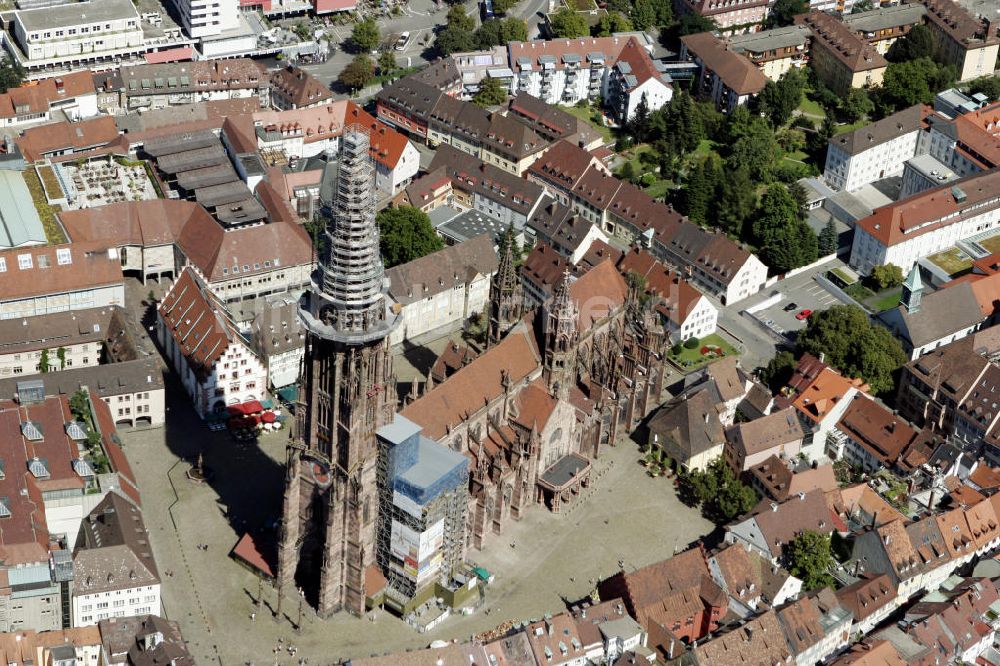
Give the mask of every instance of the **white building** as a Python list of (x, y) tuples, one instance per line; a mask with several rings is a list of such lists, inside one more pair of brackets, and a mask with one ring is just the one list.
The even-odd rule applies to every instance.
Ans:
[(114, 617), (128, 617), (161, 613), (161, 584), (140, 509), (116, 492), (109, 492), (82, 523), (73, 558), (74, 577), (72, 603), (72, 622), (75, 627), (95, 625), (101, 620)]
[[(98, 308), (46, 314), (21, 320), (11, 319), (0, 320), (0, 340), (5, 341), (0, 347), (0, 377), (33, 374), (37, 372), (56, 372), (68, 369), (99, 365), (102, 359), (102, 346), (111, 339), (112, 327), (117, 332), (123, 331), (120, 308)], [(128, 346), (133, 346), (128, 339)]]
[(873, 214), (856, 222), (850, 261), (850, 265), (863, 274), (868, 274), (874, 266), (891, 263), (901, 267), (905, 275), (919, 259), (953, 246), (959, 241), (1000, 227), (1000, 171), (993, 170), (973, 175), (918, 194), (904, 200), (876, 209)]
[(89, 0), (85, 2), (14, 12), (10, 25), (10, 34), (6, 44), (15, 59), (31, 72), (51, 72), (69, 68), (110, 66), (142, 55), (147, 49), (137, 10), (131, 0)]
[(237, 28), (239, 24), (239, 0), (170, 0), (181, 20), (181, 24), (187, 34), (192, 38), (199, 39), (218, 35), (225, 31)]
[(491, 234), (483, 234), (465, 242), (449, 246), (439, 251), (407, 263), (389, 269), (385, 272), (390, 281), (389, 296), (402, 307), (402, 324), (393, 331), (389, 341), (394, 345), (425, 335), (456, 330), (471, 316), (485, 311), (489, 296), (491, 278), (498, 268), (498, 261)]
[(931, 111), (929, 107), (918, 104), (851, 132), (832, 137), (829, 142), (823, 177), (828, 185), (837, 190), (855, 191), (866, 185), (884, 178), (902, 175), (905, 162), (916, 155), (924, 116)]
[(121, 263), (117, 248), (106, 243), (75, 242), (77, 243), (14, 249), (0, 252), (0, 319), (31, 317), (56, 312), (124, 305), (125, 297)]
[(273, 389), (284, 387), (294, 384), (298, 381), (304, 352), (305, 334), (297, 315), (298, 299), (290, 295), (277, 302), (270, 302), (257, 314), (251, 325), (250, 334), (254, 348), (266, 364), (267, 368), (269, 386)]
[(93, 80), (93, 74), (88, 70), (82, 70), (44, 79), (29, 85), (9, 89), (6, 93), (0, 94), (0, 126), (9, 127), (24, 124), (51, 120), (53, 112), (61, 112), (71, 120), (90, 118), (98, 114), (97, 95)]
[(673, 92), (668, 77), (658, 70), (650, 55), (651, 48), (636, 36), (620, 36), (574, 39), (538, 40), (527, 42), (512, 42), (509, 46), (509, 61), (514, 77), (514, 94), (527, 93), (551, 104), (573, 105), (581, 101), (594, 100), (599, 96), (606, 101), (614, 115), (620, 120), (631, 116), (643, 95), (650, 110), (654, 110), (670, 101)]
[(267, 369), (242, 336), (219, 300), (206, 286), (195, 268), (187, 266), (163, 298), (158, 308), (157, 335), (164, 354), (178, 374), (199, 415), (203, 417), (231, 406), (262, 399), (267, 388)]

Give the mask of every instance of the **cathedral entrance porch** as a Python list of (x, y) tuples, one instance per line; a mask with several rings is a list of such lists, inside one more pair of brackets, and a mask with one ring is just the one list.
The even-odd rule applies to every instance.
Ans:
[(537, 501), (546, 505), (554, 513), (559, 513), (563, 505), (572, 503), (580, 494), (583, 489), (589, 487), (590, 483), (591, 462), (584, 457), (574, 453), (571, 453), (562, 457), (550, 466), (539, 478), (537, 485)]

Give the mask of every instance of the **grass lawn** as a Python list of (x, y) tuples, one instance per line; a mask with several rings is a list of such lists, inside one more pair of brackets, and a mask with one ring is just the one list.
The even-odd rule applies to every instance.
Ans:
[(23, 172), (24, 180), (32, 197), (37, 213), (43, 225), (47, 239), (50, 244), (65, 243), (67, 240), (56, 218), (56, 214), (61, 211), (61, 207), (48, 204), (40, 181), (34, 169), (28, 169)]
[(807, 90), (798, 108), (803, 114), (818, 120), (822, 120), (826, 115), (822, 106), (808, 97), (808, 91)]
[(873, 292), (859, 282), (856, 282), (843, 289), (844, 292), (857, 301), (862, 302), (875, 298), (876, 296)]
[(997, 235), (978, 241), (979, 245), (983, 246), (986, 250), (992, 254), (1000, 252), (1000, 235)]
[(560, 106), (561, 109), (588, 123), (592, 126), (600, 133), (606, 144), (610, 144), (614, 143), (614, 138), (611, 129), (595, 122), (592, 118), (594, 111), (592, 107)]
[(896, 307), (899, 303), (901, 292), (901, 288), (892, 288), (884, 291), (878, 294), (875, 298), (866, 300), (866, 304), (875, 312), (882, 312)]
[(849, 124), (837, 125), (835, 131), (835, 135), (839, 135), (845, 133), (853, 131), (868, 124), (868, 121), (864, 120), (857, 121), (859, 122)]
[(955, 276), (960, 273), (967, 271), (972, 268), (972, 259), (956, 246), (947, 250), (931, 255), (928, 259), (943, 270), (950, 276)]
[(721, 348), (726, 356), (730, 356), (738, 354), (737, 350), (715, 333), (700, 340), (698, 345), (693, 349), (689, 349), (683, 345), (680, 354), (674, 355), (672, 351), (668, 354), (670, 359), (686, 371), (694, 370), (721, 358), (720, 356), (703, 356), (700, 351), (702, 347), (711, 346)]
[(644, 192), (654, 199), (662, 199), (671, 188), (673, 185), (672, 181), (666, 180), (657, 180), (654, 184), (644, 188)]

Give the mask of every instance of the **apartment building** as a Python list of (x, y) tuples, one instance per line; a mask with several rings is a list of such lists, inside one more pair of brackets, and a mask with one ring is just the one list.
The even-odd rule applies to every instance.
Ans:
[(67, 4), (54, 7), (14, 11), (11, 17), (7, 47), (14, 58), (32, 75), (44, 75), (67, 69), (110, 67), (120, 62), (138, 59), (148, 50), (137, 10), (131, 0), (87, 0), (86, 2)]
[(53, 112), (61, 112), (73, 120), (88, 118), (97, 115), (99, 110), (96, 91), (89, 71), (84, 70), (68, 73), (18, 87), (12, 88), (0, 95), (0, 126), (9, 127), (30, 123), (51, 120)]
[(811, 34), (807, 27), (800, 25), (792, 25), (758, 32), (751, 32), (729, 36), (725, 40), (728, 50), (746, 56), (769, 80), (777, 82), (789, 69), (806, 67), (808, 60), (808, 47)]
[(888, 63), (880, 52), (871, 44), (860, 37), (838, 18), (819, 11), (812, 12), (795, 17), (795, 24), (807, 26), (812, 34), (809, 50), (811, 66), (815, 72), (818, 80), (840, 96), (846, 96), (852, 88), (872, 87), (881, 85), (883, 76)]
[(769, 79), (745, 54), (729, 49), (723, 41), (710, 32), (691, 35), (687, 35), (681, 38), (681, 60), (691, 60), (699, 67), (691, 89), (701, 98), (711, 100), (717, 108), (725, 113), (730, 113), (738, 106), (745, 104), (762, 91)]
[[(219, 100), (257, 98), (262, 106), (266, 106), (269, 98), (269, 82), (266, 72), (260, 64), (248, 58), (213, 60), (123, 66), (114, 73), (103, 76), (100, 82), (103, 102), (108, 112), (115, 112), (119, 109), (125, 112), (166, 108), (173, 105), (190, 104)], [(117, 106), (110, 106), (113, 99), (110, 93), (117, 91)]]
[(282, 69), (275, 71), (270, 78), (270, 99), (272, 107), (279, 110), (288, 110), (318, 106), (332, 102), (334, 98), (332, 91), (318, 79), (299, 67), (290, 65)]
[(767, 0), (679, 0), (674, 5), (683, 13), (690, 12), (714, 20), (722, 33), (732, 33), (757, 32), (767, 16), (770, 4)]
[(160, 591), (161, 582), (140, 508), (116, 492), (110, 492), (83, 520), (73, 553), (72, 627), (96, 626), (101, 620), (161, 613)]
[(239, 0), (169, 0), (180, 18), (183, 29), (191, 37), (197, 39), (215, 36), (225, 31), (236, 28), (239, 23)]
[(843, 16), (843, 23), (860, 37), (873, 46), (880, 54), (885, 55), (896, 40), (906, 35), (913, 26), (920, 24), (923, 20), (926, 12), (922, 5), (914, 3), (882, 7), (859, 13), (848, 13)]
[(601, 38), (559, 39), (547, 41), (512, 42), (508, 47), (510, 68), (514, 74), (514, 94), (528, 93), (550, 104), (574, 105), (578, 102), (602, 98), (619, 121), (628, 120), (644, 96), (648, 109), (654, 110), (669, 102), (672, 94), (669, 78), (659, 71), (650, 56), (650, 49), (636, 36), (621, 35)]
[(931, 29), (938, 52), (946, 61), (957, 66), (960, 81), (965, 81), (982, 76), (992, 75), (1000, 52), (1000, 39), (997, 35), (998, 24), (996, 19), (979, 18), (954, 0), (905, 0), (909, 4), (919, 4), (926, 9), (925, 22)]

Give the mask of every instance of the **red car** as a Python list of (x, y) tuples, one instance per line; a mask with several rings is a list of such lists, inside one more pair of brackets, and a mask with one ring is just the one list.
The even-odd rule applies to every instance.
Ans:
[(801, 320), (805, 320), (814, 312), (810, 309), (804, 309), (795, 315), (796, 319)]

